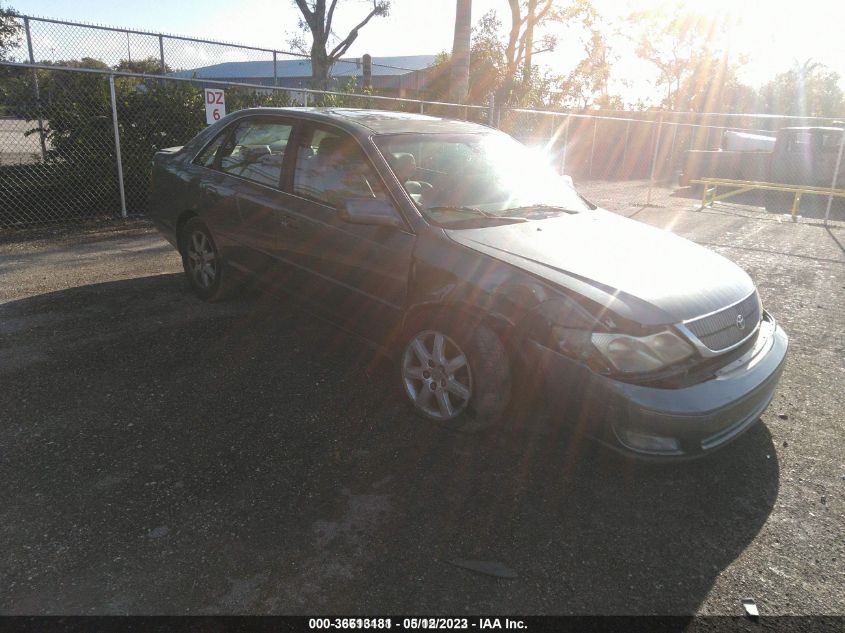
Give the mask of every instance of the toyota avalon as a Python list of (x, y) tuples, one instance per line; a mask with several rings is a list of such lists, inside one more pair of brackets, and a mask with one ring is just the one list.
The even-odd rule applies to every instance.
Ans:
[(500, 131), (476, 124), (420, 115), (351, 109), (268, 108), (239, 110), (205, 129), (183, 147), (160, 152), (155, 156), (150, 216), (181, 255), (188, 282), (200, 299), (221, 300), (247, 278), (294, 299), (346, 331), (364, 338), (394, 359), (402, 391), (421, 418), (456, 428), (508, 423), (506, 413), (518, 375), (538, 376), (554, 421), (624, 452), (652, 458), (694, 457), (722, 447), (756, 422), (773, 397), (787, 355), (787, 335), (763, 307), (751, 277), (731, 261), (671, 233), (597, 208), (583, 197), (539, 155)]

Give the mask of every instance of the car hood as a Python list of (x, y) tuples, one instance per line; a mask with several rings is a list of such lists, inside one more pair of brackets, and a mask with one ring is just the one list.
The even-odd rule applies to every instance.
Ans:
[(446, 233), (455, 242), (518, 267), (562, 287), (582, 294), (624, 317), (649, 325), (675, 323), (716, 311), (744, 298), (755, 289), (751, 278), (733, 262), (707, 249), (666, 231), (602, 210), (596, 210), (541, 220), (468, 229), (447, 229)]

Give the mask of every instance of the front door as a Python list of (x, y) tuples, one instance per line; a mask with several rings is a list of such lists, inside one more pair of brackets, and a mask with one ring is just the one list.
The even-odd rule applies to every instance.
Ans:
[(339, 129), (315, 125), (304, 125), (298, 137), (289, 210), (296, 229), (286, 233), (280, 248), (282, 254), (308, 273), (308, 281), (303, 293), (312, 305), (342, 326), (379, 343), (386, 343), (395, 327), (400, 324), (405, 305), (408, 276), (415, 236), (407, 229), (347, 223), (340, 216), (340, 211), (348, 198), (372, 197), (394, 204), (382, 180), (356, 139)]

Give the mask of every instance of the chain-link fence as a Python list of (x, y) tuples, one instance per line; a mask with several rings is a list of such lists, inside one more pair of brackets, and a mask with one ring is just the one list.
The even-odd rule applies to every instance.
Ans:
[[(215, 78), (288, 87), (311, 88), (309, 56), (300, 52), (252, 46), (204, 39), (29, 16), (16, 17), (23, 37), (16, 48), (12, 48), (10, 60), (21, 62), (62, 65), (85, 60), (113, 69), (146, 72), (172, 73), (178, 76), (203, 78), (203, 71), (210, 67), (215, 69)], [(360, 60), (338, 60), (332, 70), (333, 89), (357, 77), (359, 86), (362, 73)], [(400, 64), (374, 61), (370, 63), (376, 74), (392, 77), (426, 70), (417, 66), (407, 67)], [(421, 79), (414, 77), (413, 82), (396, 87), (418, 87)], [(251, 65), (237, 65), (242, 62), (259, 62)]]
[[(699, 114), (652, 111), (634, 112), (541, 112), (536, 110), (442, 103), (392, 96), (394, 89), (361, 94), (361, 69), (348, 70), (340, 90), (317, 92), (276, 73), (280, 58), (299, 59), (293, 53), (197, 39), (32, 18), (20, 18), (23, 37), (12, 62), (0, 62), (0, 229), (83, 219), (144, 214), (146, 208), (152, 155), (161, 148), (182, 145), (206, 125), (202, 87), (224, 88), (228, 112), (251, 106), (325, 105), (410, 111), (493, 124), (531, 145), (544, 147), (561, 171), (577, 179), (647, 180), (651, 183), (688, 183), (703, 177), (776, 182), (836, 189), (843, 170), (841, 121), (742, 114)], [(268, 62), (261, 75), (236, 81), (198, 73), (204, 65), (244, 61)], [(765, 205), (777, 194), (788, 208), (791, 192), (751, 191), (743, 201)], [(776, 158), (774, 137), (793, 126), (802, 126), (780, 144), (789, 151)], [(808, 195), (805, 203), (825, 203), (823, 196)]]
[(423, 101), (376, 95), (295, 89), (206, 80), (202, 81), (87, 68), (59, 68), (51, 66), (1, 63), (4, 117), (0, 119), (0, 228), (15, 228), (86, 219), (139, 215), (146, 213), (152, 157), (160, 149), (184, 144), (206, 125), (203, 87), (223, 88), (228, 113), (247, 107), (301, 106), (307, 103), (328, 106), (409, 111), (487, 123), (489, 110), (485, 107)]
[[(753, 139), (756, 149), (738, 148), (732, 151), (745, 151), (763, 154), (772, 151), (778, 131), (787, 127), (842, 127), (842, 120), (817, 117), (777, 117), (766, 115), (698, 114), (657, 111), (629, 112), (618, 111), (587, 113), (546, 112), (514, 108), (507, 111), (500, 119), (500, 127), (525, 142), (548, 147), (555, 153), (567, 172), (580, 178), (623, 179), (654, 178), (661, 182), (673, 181), (683, 172), (691, 152), (725, 152), (725, 132)], [(831, 148), (837, 149), (838, 145), (833, 138)]]
[(706, 187), (722, 187), (722, 193), (736, 202), (762, 206), (773, 211), (807, 211), (819, 217), (829, 217), (832, 206), (840, 220), (845, 218), (844, 199), (840, 186), (845, 186), (845, 126), (842, 119), (729, 113), (698, 114), (660, 111), (572, 113), (510, 108), (499, 114), (499, 127), (531, 145), (539, 146), (552, 155), (560, 170), (577, 179), (631, 180), (646, 179), (652, 184), (676, 185), (692, 196), (699, 196), (702, 178), (721, 182)]

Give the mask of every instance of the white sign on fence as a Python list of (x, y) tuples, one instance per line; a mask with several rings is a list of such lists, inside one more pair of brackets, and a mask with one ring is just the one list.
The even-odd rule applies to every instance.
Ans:
[(214, 123), (226, 115), (224, 90), (220, 89), (204, 89), (205, 101), (206, 121), (209, 125)]

